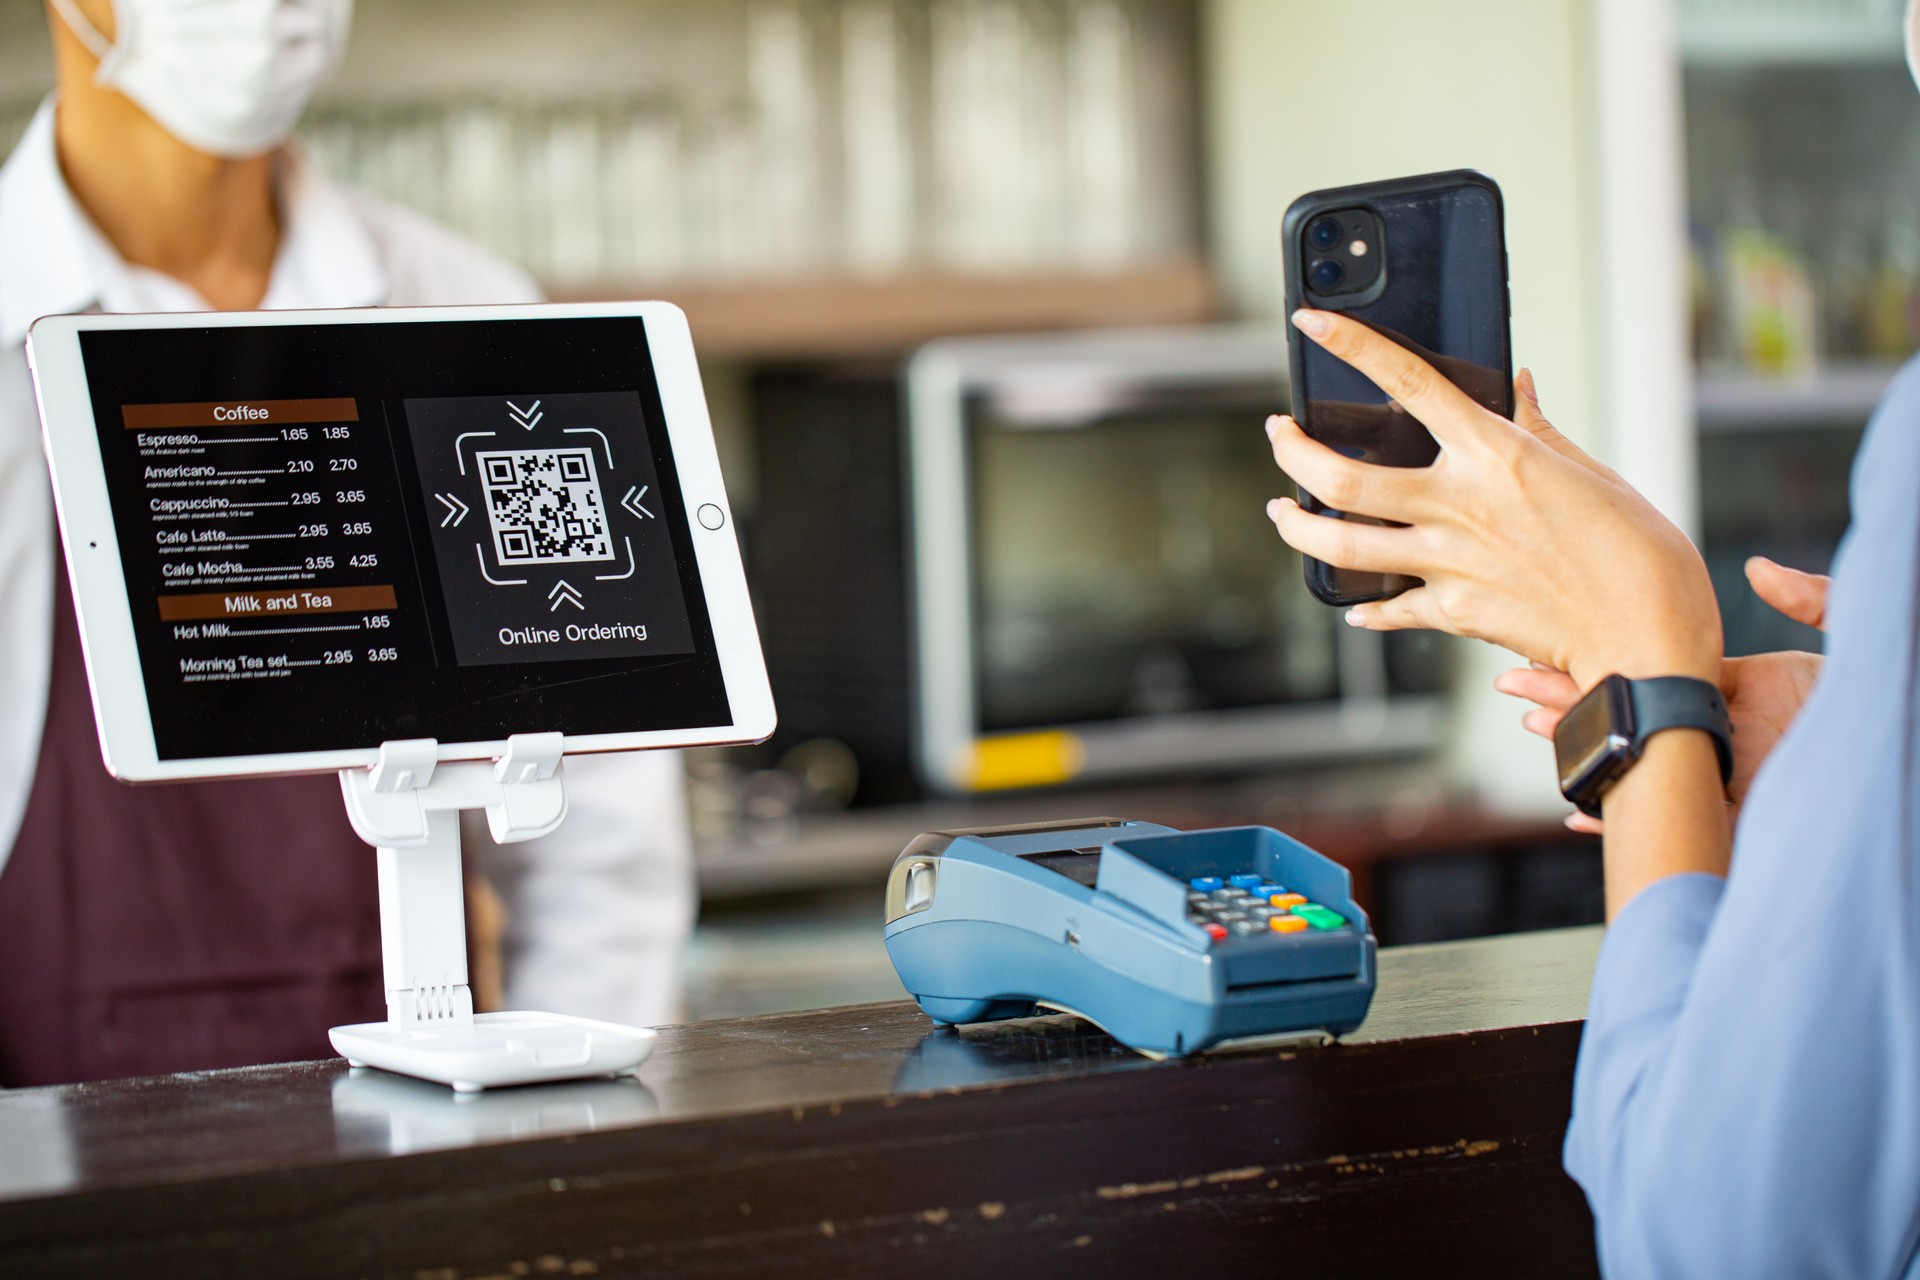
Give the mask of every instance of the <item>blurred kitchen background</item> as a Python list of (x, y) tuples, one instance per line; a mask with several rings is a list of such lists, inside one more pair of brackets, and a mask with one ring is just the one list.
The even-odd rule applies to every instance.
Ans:
[[(1753, 552), (1824, 570), (1845, 524), (1847, 464), (1874, 400), (1920, 335), (1920, 105), (1902, 58), (1899, 0), (655, 0), (359, 0), (348, 61), (301, 128), (306, 143), (334, 175), (429, 212), (529, 267), (557, 299), (667, 297), (691, 315), (783, 721), (764, 748), (694, 753), (689, 766), (704, 907), (689, 963), (689, 1012), (704, 1017), (898, 996), (879, 938), (880, 888), (892, 855), (921, 830), (1102, 812), (1188, 826), (1256, 822), (1284, 827), (1351, 865), (1384, 944), (1599, 920), (1598, 844), (1563, 831), (1546, 747), (1487, 683), (1509, 660), (1481, 646), (1353, 634), (1307, 595), (1261, 509), (1278, 492), (1260, 421), (1287, 401), (1277, 222), (1291, 198), (1315, 187), (1464, 165), (1486, 170), (1507, 192), (1516, 350), (1561, 428), (1632, 478), (1702, 542), (1721, 593), (1733, 652), (1819, 643), (1750, 600), (1740, 566)], [(0, 0), (0, 145), (10, 146), (50, 83), (40, 0)]]

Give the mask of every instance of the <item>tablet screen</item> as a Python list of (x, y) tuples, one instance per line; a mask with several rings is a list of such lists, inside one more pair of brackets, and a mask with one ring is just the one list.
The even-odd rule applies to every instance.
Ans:
[(517, 732), (628, 733), (727, 725), (732, 719), (641, 317), (88, 331), (80, 339), (159, 756), (162, 760), (366, 748), (396, 737), (489, 742)]

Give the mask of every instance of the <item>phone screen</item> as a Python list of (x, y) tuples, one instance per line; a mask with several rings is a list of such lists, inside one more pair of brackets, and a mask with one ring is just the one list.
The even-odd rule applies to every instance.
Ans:
[[(1505, 416), (1512, 412), (1506, 261), (1498, 190), (1480, 175), (1449, 174), (1320, 192), (1295, 203), (1286, 221), (1289, 304), (1345, 312), (1420, 355), (1481, 404)], [(1308, 434), (1348, 456), (1380, 465), (1425, 466), (1438, 454), (1428, 431), (1362, 374), (1308, 339), (1292, 334), (1294, 414)], [(1307, 578), (1316, 596), (1329, 603), (1348, 604), (1390, 596), (1418, 584), (1416, 579), (1346, 570), (1307, 560)], [(1368, 516), (1332, 512), (1303, 491), (1301, 500), (1306, 509), (1379, 523)]]

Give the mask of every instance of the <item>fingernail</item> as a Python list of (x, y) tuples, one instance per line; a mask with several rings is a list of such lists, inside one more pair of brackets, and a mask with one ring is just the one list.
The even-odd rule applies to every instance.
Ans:
[(1266, 434), (1270, 442), (1275, 438), (1279, 425), (1279, 419), (1278, 415), (1271, 415), (1266, 419), (1265, 426)]
[(1315, 338), (1324, 337), (1330, 331), (1330, 322), (1325, 313), (1303, 308), (1292, 313), (1292, 323), (1302, 331)]
[(1529, 369), (1523, 368), (1520, 372), (1518, 379), (1521, 392), (1532, 406), (1539, 409), (1539, 401), (1534, 378)]
[(1361, 628), (1366, 627), (1367, 619), (1361, 608), (1356, 607), (1348, 610), (1345, 615), (1345, 621), (1350, 627)]
[(1291, 499), (1281, 498), (1271, 499), (1265, 508), (1270, 520), (1277, 521), (1281, 512), (1290, 506), (1295, 505)]

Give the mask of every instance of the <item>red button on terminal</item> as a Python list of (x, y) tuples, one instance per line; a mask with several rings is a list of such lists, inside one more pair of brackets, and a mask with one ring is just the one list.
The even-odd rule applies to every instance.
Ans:
[(1211, 940), (1218, 942), (1227, 939), (1229, 931), (1225, 926), (1217, 923), (1211, 923), (1205, 926), (1205, 930)]

